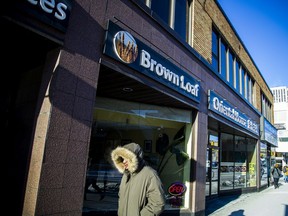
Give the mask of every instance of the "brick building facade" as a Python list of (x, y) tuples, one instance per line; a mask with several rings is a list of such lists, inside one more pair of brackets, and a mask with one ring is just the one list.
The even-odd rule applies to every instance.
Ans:
[[(27, 0), (10, 2), (1, 13), (1, 24), (5, 28), (3, 44), (5, 55), (3, 68), (9, 68), (1, 82), (8, 85), (2, 96), (4, 136), (15, 167), (6, 166), (14, 191), (8, 196), (15, 206), (10, 212), (15, 215), (116, 215), (117, 205), (117, 193), (120, 176), (110, 164), (109, 155), (111, 149), (129, 142), (137, 142), (144, 148), (146, 160), (158, 171), (165, 188), (167, 201), (163, 215), (205, 215), (205, 199), (230, 193), (256, 192), (269, 185), (269, 148), (276, 145), (273, 123), (273, 95), (237, 33), (217, 1), (209, 0), (166, 1), (160, 8), (157, 1), (126, 0), (84, 1), (58, 0), (54, 2)], [(220, 72), (224, 67), (221, 61), (221, 49), (213, 53), (216, 40), (228, 49), (225, 55), (233, 57), (233, 68), (225, 76)], [(118, 53), (116, 47), (117, 35), (125, 36), (121, 42), (127, 48), (133, 43), (135, 59), (127, 62)], [(168, 190), (175, 185), (182, 187), (184, 192), (176, 195)], [(177, 20), (179, 11), (185, 12), (184, 20)], [(232, 63), (227, 57), (227, 65)], [(266, 165), (261, 165), (262, 158)]]

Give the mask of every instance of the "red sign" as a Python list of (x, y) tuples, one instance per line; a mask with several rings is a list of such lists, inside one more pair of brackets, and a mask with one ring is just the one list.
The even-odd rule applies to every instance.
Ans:
[(171, 195), (176, 196), (180, 196), (184, 194), (186, 190), (186, 186), (182, 183), (178, 182), (171, 184), (169, 188), (168, 189), (168, 193)]

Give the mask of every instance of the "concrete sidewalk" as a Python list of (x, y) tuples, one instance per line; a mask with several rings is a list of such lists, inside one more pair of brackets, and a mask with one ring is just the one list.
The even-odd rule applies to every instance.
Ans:
[(288, 183), (284, 183), (283, 178), (281, 178), (279, 182), (280, 187), (276, 189), (272, 186), (259, 192), (255, 192), (251, 193), (243, 194), (239, 196), (235, 195), (231, 196), (220, 197), (214, 200), (207, 201), (206, 206), (206, 216), (268, 216), (288, 216)]

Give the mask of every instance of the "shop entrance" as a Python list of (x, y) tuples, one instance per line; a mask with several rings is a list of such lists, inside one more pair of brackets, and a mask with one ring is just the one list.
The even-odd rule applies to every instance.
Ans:
[[(192, 148), (191, 144), (193, 117), (193, 110), (184, 103), (158, 91), (158, 86), (154, 83), (141, 83), (148, 82), (145, 78), (138, 82), (138, 78), (131, 75), (126, 76), (125, 71), (118, 72), (108, 67), (101, 65), (97, 87), (96, 100), (93, 113), (93, 122), (91, 134), (88, 165), (86, 175), (86, 180), (85, 195), (83, 205), (83, 215), (90, 215), (96, 213), (102, 214), (116, 215), (118, 204), (118, 197), (119, 187), (122, 175), (116, 170), (111, 161), (111, 150), (132, 142), (139, 144), (143, 149), (145, 162), (157, 171), (162, 182), (165, 191), (166, 203), (165, 210), (177, 210), (188, 207), (189, 203), (187, 199), (189, 195), (191, 178), (191, 156)], [(181, 188), (177, 193), (170, 192), (174, 187)]]
[(219, 160), (219, 154), (218, 137), (217, 133), (210, 132), (209, 135), (209, 142), (206, 154), (206, 196), (213, 196), (218, 194), (218, 188)]

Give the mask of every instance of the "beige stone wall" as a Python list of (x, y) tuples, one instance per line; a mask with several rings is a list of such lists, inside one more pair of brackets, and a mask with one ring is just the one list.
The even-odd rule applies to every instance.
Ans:
[(257, 68), (248, 54), (243, 45), (221, 11), (218, 7), (214, 0), (194, 0), (194, 15), (193, 13), (194, 27), (193, 31), (194, 33), (193, 38), (193, 42), (192, 47), (196, 50), (206, 59), (211, 63), (212, 55), (211, 50), (211, 46), (212, 24), (221, 32), (223, 38), (225, 39), (241, 61), (242, 63), (248, 70), (255, 81), (254, 91), (255, 91), (254, 105), (258, 111), (261, 111), (261, 92), (263, 92), (272, 105), (273, 107), (273, 96), (269, 88), (260, 74)]
[(212, 33), (211, 35), (212, 29), (212, 21), (208, 14), (205, 11), (203, 7), (204, 7), (204, 2), (203, 4), (200, 0), (198, 1), (194, 1), (193, 8), (194, 6), (193, 21), (193, 27), (194, 25), (193, 32), (193, 42), (192, 47), (196, 50), (210, 63), (212, 62), (211, 45), (212, 47)]

